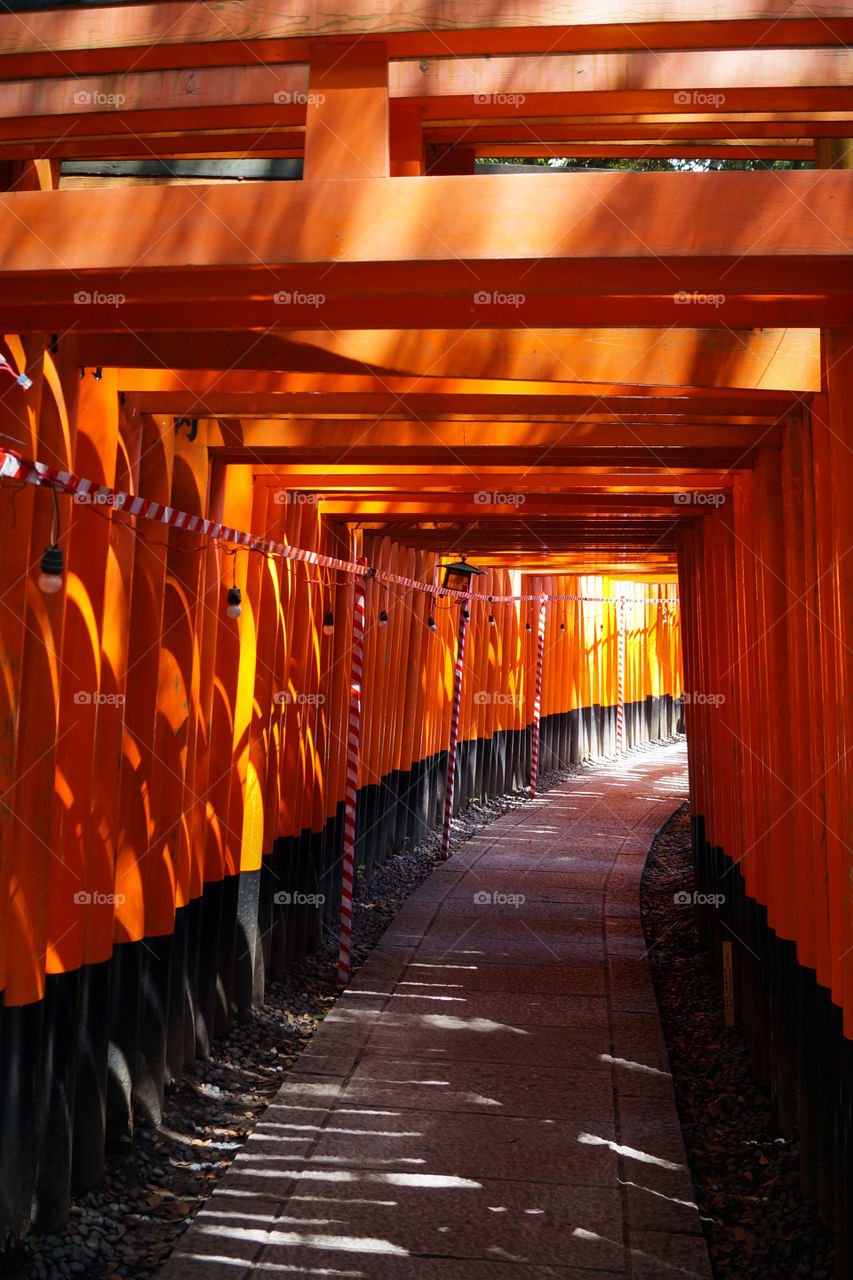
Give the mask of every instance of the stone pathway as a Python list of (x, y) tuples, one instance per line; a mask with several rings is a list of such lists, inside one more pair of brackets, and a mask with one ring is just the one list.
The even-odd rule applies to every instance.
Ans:
[(686, 749), (679, 745), (639, 754), (560, 784), (540, 800), (506, 815), (472, 839), (413, 894), (303, 1054), (247, 1144), (162, 1271), (162, 1280), (240, 1280), (244, 1277), (326, 1277), (336, 1280), (629, 1280), (710, 1279), (711, 1273), (688, 1170), (639, 916), (639, 880), (652, 837), (686, 795)]

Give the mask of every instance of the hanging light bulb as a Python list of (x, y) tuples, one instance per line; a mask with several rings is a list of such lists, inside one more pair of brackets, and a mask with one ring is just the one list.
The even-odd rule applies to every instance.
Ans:
[(323, 633), (329, 635), (334, 633), (334, 617), (332, 611), (328, 610), (324, 615), (323, 626)]
[(58, 545), (59, 527), (59, 517), (57, 497), (55, 489), (51, 489), (52, 513), (51, 523), (50, 544), (45, 550), (42, 557), (38, 581), (38, 585), (41, 591), (46, 594), (55, 594), (61, 589), (64, 566), (63, 552)]
[(63, 581), (64, 563), (62, 550), (55, 543), (45, 549), (41, 560), (38, 584), (41, 591), (46, 594), (55, 594), (61, 589)]
[(531, 624), (528, 620), (525, 625), (525, 628), (528, 632), (532, 630)]
[(242, 611), (241, 604), (241, 591), (236, 585), (229, 588), (227, 598), (227, 607), (226, 612), (228, 617), (235, 619), (241, 616)]
[(378, 619), (379, 625), (384, 626), (388, 623), (388, 615), (387, 610), (383, 608), (378, 615)]
[(462, 620), (466, 622), (470, 620), (470, 614), (468, 610), (467, 606), (463, 606), (461, 614)]
[(429, 615), (427, 621), (428, 628), (432, 631), (434, 631), (437, 629), (436, 625), (436, 621), (433, 615)]
[(565, 623), (561, 621), (560, 626), (560, 630), (564, 632), (565, 630)]
[(495, 620), (494, 616), (491, 612), (488, 616), (488, 620), (489, 626), (494, 627), (495, 625)]

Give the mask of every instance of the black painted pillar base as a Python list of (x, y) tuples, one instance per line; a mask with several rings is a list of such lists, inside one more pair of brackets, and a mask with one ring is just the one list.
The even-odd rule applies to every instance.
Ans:
[(55, 1230), (65, 1221), (70, 1207), (75, 1056), (68, 1048), (74, 1043), (77, 1030), (79, 970), (64, 974), (49, 975), (46, 980), (43, 1008), (43, 1055), (38, 1126), (38, 1171), (34, 1202), (34, 1228), (40, 1235)]
[(133, 1073), (139, 1046), (140, 995), (143, 946), (142, 941), (129, 941), (115, 945), (112, 962), (113, 971), (110, 989), (109, 1036), (106, 1107), (106, 1142), (109, 1153), (120, 1149), (122, 1141), (133, 1136)]
[(37, 1172), (39, 1107), (40, 1103), (43, 1048), (42, 1036), (43, 1000), (22, 1006), (7, 1006), (2, 1009), (2, 1053), (0, 1057), (0, 1172), (0, 1244), (7, 1239), (22, 1240), (29, 1226)]
[(105, 1166), (106, 1096), (109, 999), (111, 960), (100, 963), (86, 965), (80, 970), (72, 1153), (72, 1194), (78, 1194), (96, 1185), (102, 1180)]
[(169, 1081), (177, 1080), (182, 1073), (186, 1059), (185, 1054), (185, 1021), (190, 1011), (186, 995), (187, 981), (187, 963), (189, 924), (187, 907), (179, 907), (175, 914), (169, 981), (166, 1064)]
[(250, 1019), (253, 1009), (261, 1007), (263, 1003), (264, 981), (264, 964), (259, 929), (259, 917), (261, 872), (257, 871), (243, 871), (239, 877), (237, 913), (236, 948), (234, 971), (234, 1000), (237, 1018), (242, 1021)]
[(234, 1012), (233, 995), (239, 885), (239, 874), (230, 874), (222, 880), (222, 902), (218, 975), (214, 1017), (214, 1032), (216, 1036), (224, 1035), (231, 1024)]
[(172, 945), (172, 935), (145, 938), (142, 950), (140, 981), (139, 1032), (137, 1056), (133, 1074), (133, 1105), (136, 1112), (155, 1125), (160, 1123), (164, 1096), (166, 1068), (166, 1032), (168, 1012), (169, 973)]

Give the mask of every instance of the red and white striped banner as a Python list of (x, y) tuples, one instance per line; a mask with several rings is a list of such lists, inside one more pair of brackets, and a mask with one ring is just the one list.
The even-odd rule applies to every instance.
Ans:
[(452, 812), (454, 799), (458, 733), (461, 698), (464, 655), (467, 620), (467, 610), (464, 604), (461, 610), (458, 632), (451, 715), (450, 738), (448, 753), (442, 849), (442, 859), (446, 860), (449, 856)]
[(356, 817), (360, 727), (361, 693), (365, 620), (365, 594), (364, 577), (356, 581), (354, 602), (347, 746), (345, 808), (343, 848), (339, 960), (338, 965), (338, 984), (343, 987), (349, 983), (351, 973), (352, 900), (353, 896)]
[[(0, 477), (47, 487), (74, 496), (78, 502), (119, 513), (151, 520), (158, 524), (181, 529), (199, 536), (244, 547), (262, 554), (311, 564), (362, 577), (369, 571), (366, 566), (263, 538), (136, 496), (101, 485), (66, 471), (26, 458), (7, 447), (0, 447)], [(451, 588), (442, 588), (442, 594), (458, 601), (476, 600), (497, 603), (539, 600), (540, 596), (531, 594), (501, 595), (462, 591)], [(378, 580), (435, 595), (435, 585), (377, 568), (369, 572)], [(546, 599), (580, 602), (617, 603), (617, 597), (589, 597), (565, 594), (552, 594)], [(657, 604), (677, 605), (678, 600), (670, 598)]]
[(77, 503), (154, 521), (158, 524), (181, 529), (210, 539), (229, 543), (262, 553), (362, 575), (367, 572), (366, 567), (264, 538), (136, 496), (81, 478), (71, 473), (25, 458), (6, 448), (0, 448), (0, 478), (8, 478), (43, 486), (72, 495)]
[(623, 748), (624, 716), (625, 647), (626, 639), (625, 606), (625, 601), (624, 597), (619, 597), (617, 603), (617, 697), (616, 720), (616, 739), (615, 752), (617, 759), (621, 756)]
[(530, 784), (530, 793), (535, 795), (538, 775), (540, 736), (541, 702), (544, 654), (546, 600), (543, 596), (540, 602), (537, 633), (537, 661), (532, 730)]

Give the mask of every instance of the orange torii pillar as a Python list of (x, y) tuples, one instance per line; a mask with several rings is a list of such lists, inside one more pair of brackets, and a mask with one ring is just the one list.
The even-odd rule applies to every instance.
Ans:
[(350, 45), (320, 44), (312, 46), (305, 131), (304, 180), (390, 177), (388, 58), (387, 46), (379, 42), (359, 41)]

